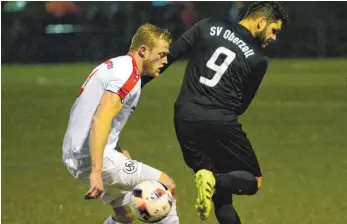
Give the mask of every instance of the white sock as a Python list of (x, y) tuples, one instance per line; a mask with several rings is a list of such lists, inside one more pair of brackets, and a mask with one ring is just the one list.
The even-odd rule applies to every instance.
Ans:
[(179, 218), (177, 214), (176, 205), (176, 200), (174, 200), (172, 204), (172, 207), (167, 217), (164, 218), (164, 219), (157, 223), (155, 224), (179, 224)]
[(131, 224), (129, 223), (123, 223), (115, 221), (112, 217), (113, 216), (109, 216), (104, 223), (105, 224)]

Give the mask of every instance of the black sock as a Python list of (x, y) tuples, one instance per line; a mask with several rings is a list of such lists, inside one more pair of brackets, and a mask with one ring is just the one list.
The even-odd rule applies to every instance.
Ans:
[(221, 189), (231, 191), (232, 194), (243, 195), (251, 195), (255, 194), (258, 190), (258, 186), (257, 181), (254, 175), (246, 171), (233, 171), (233, 172), (222, 174), (215, 174), (216, 180), (216, 189), (221, 188)]
[(220, 224), (241, 224), (241, 222), (237, 213), (232, 204), (227, 204), (229, 205), (215, 205), (215, 214)]

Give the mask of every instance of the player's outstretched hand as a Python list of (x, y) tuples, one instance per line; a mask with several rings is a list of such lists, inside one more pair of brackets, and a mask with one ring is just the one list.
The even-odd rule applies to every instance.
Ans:
[(104, 191), (104, 187), (102, 177), (102, 172), (100, 171), (92, 171), (90, 175), (90, 188), (88, 192), (84, 195), (84, 198), (87, 200), (92, 199), (96, 199), (101, 196), (101, 195)]

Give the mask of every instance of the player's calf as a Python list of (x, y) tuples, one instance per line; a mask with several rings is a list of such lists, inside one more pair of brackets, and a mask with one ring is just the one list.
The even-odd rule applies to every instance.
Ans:
[(161, 173), (160, 178), (159, 176), (158, 182), (162, 183), (163, 185), (169, 189), (172, 195), (174, 200), (172, 204), (172, 207), (169, 213), (166, 218), (156, 224), (179, 224), (179, 219), (177, 214), (176, 205), (176, 193), (175, 195), (176, 189), (176, 185), (174, 181), (166, 174), (165, 173)]
[(226, 205), (215, 205), (215, 214), (219, 224), (241, 224), (241, 222), (239, 217), (237, 213), (232, 204), (228, 204)]
[(243, 195), (254, 195), (262, 185), (262, 177), (256, 177), (252, 174), (246, 171), (234, 171), (229, 173), (223, 174), (215, 174), (216, 180), (216, 188), (226, 189), (230, 191), (231, 191), (232, 194)]
[(240, 218), (239, 217), (234, 207), (233, 206), (233, 195), (230, 191), (230, 190), (225, 189), (227, 190), (217, 190), (215, 195), (213, 196), (214, 208), (215, 214), (217, 219), (220, 224), (241, 224)]
[(132, 223), (135, 219), (135, 217), (132, 212), (129, 205), (125, 205), (121, 207), (117, 207), (113, 208), (114, 213), (113, 214), (112, 216), (108, 217), (108, 219), (103, 223), (106, 224), (125, 224)]

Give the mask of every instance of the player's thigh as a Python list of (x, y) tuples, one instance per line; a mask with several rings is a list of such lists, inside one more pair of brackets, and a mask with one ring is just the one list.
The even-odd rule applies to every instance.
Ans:
[[(253, 174), (257, 180), (258, 185), (258, 189), (262, 187), (263, 179), (262, 174), (258, 159), (251, 143), (247, 135), (243, 129), (241, 124), (237, 121), (224, 125), (224, 130), (225, 135), (219, 140), (221, 153), (217, 159), (221, 162), (217, 164), (221, 167), (217, 167), (224, 172), (238, 171), (242, 170), (247, 171)], [(223, 130), (223, 128), (218, 128), (219, 130)]]
[(103, 176), (104, 184), (109, 185), (122, 185), (126, 188), (124, 190), (132, 189), (135, 185), (139, 183), (139, 182), (142, 177), (145, 168), (148, 172), (151, 172), (151, 175), (155, 175), (159, 176), (160, 171), (154, 170), (155, 169), (148, 170), (147, 165), (144, 165), (143, 163), (136, 160), (129, 159), (121, 153), (113, 149), (106, 149), (104, 153), (103, 168), (102, 173), (103, 171)]
[(198, 159), (201, 155), (199, 155), (199, 143), (197, 135), (197, 131), (199, 131), (193, 126), (195, 125), (184, 121), (176, 121), (176, 119), (174, 123), (175, 125), (176, 136), (180, 145), (183, 156), (187, 165), (191, 167), (194, 166), (194, 160)]
[(105, 197), (109, 196), (111, 200), (115, 200), (117, 195), (121, 198), (124, 196), (124, 192), (130, 191), (138, 184), (143, 181), (148, 180), (162, 181), (164, 185), (169, 188), (173, 188), (175, 186), (172, 180), (165, 174), (161, 171), (148, 165), (142, 163), (135, 160), (128, 159), (122, 154), (114, 150), (105, 152), (104, 161), (103, 176), (105, 192)]
[[(109, 204), (115, 201), (122, 200), (127, 192), (132, 190), (132, 188), (140, 181), (143, 165), (141, 162), (134, 160), (129, 159), (119, 152), (113, 149), (105, 149), (104, 155), (102, 175), (103, 179), (104, 187), (104, 194), (101, 196), (105, 204)], [(122, 206), (121, 204), (117, 207)]]
[(229, 148), (229, 152), (233, 152), (237, 155), (238, 161), (236, 164), (236, 169), (239, 170), (243, 170), (247, 171), (251, 173), (256, 177), (257, 177), (261, 178), (262, 174), (259, 162), (255, 152), (251, 143), (249, 139), (243, 129), (241, 125), (237, 123), (237, 126), (231, 125), (228, 132), (229, 136), (227, 139), (227, 141), (231, 147)]
[(217, 161), (216, 166), (219, 172), (229, 172), (241, 170), (247, 171), (258, 177), (262, 176), (261, 171), (257, 157), (249, 140), (246, 134), (243, 130), (241, 125), (237, 121), (229, 124), (216, 124), (215, 128), (213, 129), (215, 134), (219, 136), (219, 140), (215, 142), (215, 150), (211, 152), (210, 156), (213, 158), (213, 161)]
[(201, 169), (212, 169), (210, 164), (209, 159), (205, 152), (207, 147), (209, 149), (209, 137), (208, 130), (203, 123), (183, 121), (175, 120), (175, 126), (176, 136), (181, 148), (182, 154), (186, 164), (192, 169), (196, 172)]

